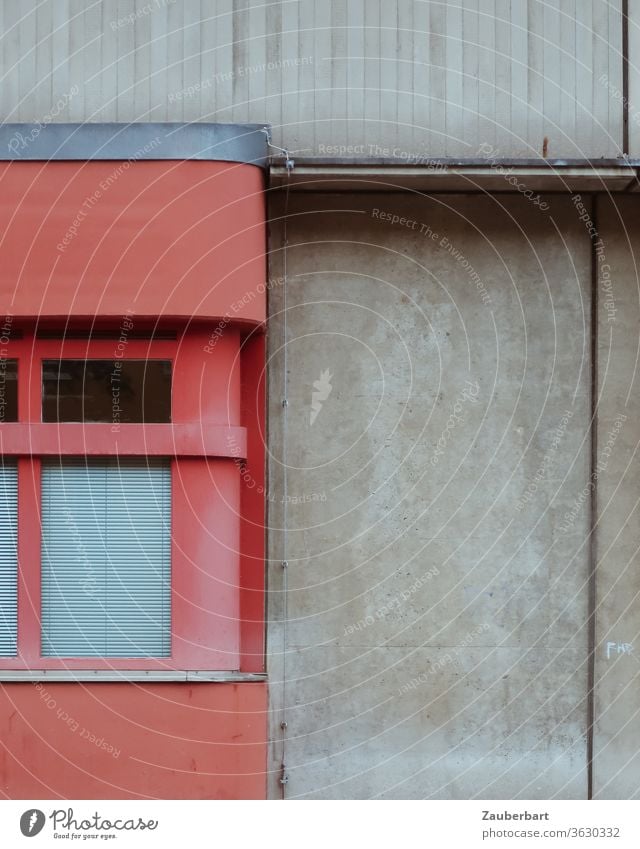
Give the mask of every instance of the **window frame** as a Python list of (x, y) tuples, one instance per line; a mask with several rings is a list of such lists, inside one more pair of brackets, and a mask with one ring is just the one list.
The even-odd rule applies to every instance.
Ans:
[[(19, 402), (18, 379), (18, 369), (19, 365), (17, 359), (14, 357), (10, 357), (0, 354), (0, 371), (5, 370), (4, 380), (5, 392), (6, 390), (7, 380), (6, 376), (7, 366), (10, 363), (16, 365), (16, 378), (15, 383), (16, 395), (15, 404), (16, 418), (6, 418), (4, 414), (0, 415), (0, 423), (10, 423), (18, 421), (18, 406)], [(3, 405), (0, 402), (0, 411)], [(2, 378), (0, 378), (0, 386), (2, 383)], [(4, 407), (8, 406), (5, 401)]]
[[(35, 331), (27, 331), (9, 341), (7, 357), (18, 360), (18, 422), (0, 423), (0, 454), (17, 459), (18, 497), (18, 546), (17, 657), (0, 657), (0, 681), (4, 671), (116, 671), (161, 672), (218, 670), (223, 672), (241, 670), (241, 634), (239, 585), (229, 588), (216, 632), (205, 635), (210, 644), (204, 646), (202, 624), (192, 626), (194, 587), (202, 564), (194, 563), (182, 552), (184, 539), (193, 533), (193, 519), (188, 517), (191, 501), (184, 483), (197, 464), (200, 476), (205, 474), (215, 490), (238, 478), (238, 502), (240, 498), (238, 457), (246, 457), (247, 431), (239, 422), (205, 423), (207, 427), (180, 402), (175, 383), (194, 367), (200, 377), (202, 368), (198, 363), (212, 329), (206, 327), (177, 333), (175, 339), (128, 339), (117, 357), (118, 335), (114, 330), (114, 339), (40, 338)], [(171, 462), (171, 656), (152, 658), (44, 657), (41, 651), (41, 475), (42, 457), (165, 457)], [(172, 363), (172, 423), (87, 423), (42, 422), (42, 362), (48, 359), (165, 359)]]

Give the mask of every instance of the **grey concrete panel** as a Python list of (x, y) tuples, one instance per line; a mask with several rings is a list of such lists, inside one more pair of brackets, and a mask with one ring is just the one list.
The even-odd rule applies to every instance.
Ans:
[(640, 616), (639, 539), (640, 515), (638, 482), (640, 478), (639, 381), (638, 366), (640, 314), (638, 276), (638, 252), (640, 241), (637, 199), (622, 198), (617, 202), (602, 200), (599, 207), (599, 226), (603, 244), (599, 271), (598, 374), (599, 390), (597, 475), (597, 585), (594, 797), (599, 798), (628, 799), (640, 797), (640, 748), (638, 744), (640, 723)]
[[(521, 198), (397, 195), (290, 195), (287, 213), (287, 287), (272, 285), (270, 295), (271, 540), (269, 661), (272, 707), (273, 769), (282, 757), (280, 722), (286, 716), (287, 795), (294, 797), (543, 797), (580, 798), (586, 794), (587, 660), (589, 502), (571, 512), (590, 475), (590, 243), (571, 199), (547, 195), (545, 210)], [(282, 278), (284, 198), (273, 203), (272, 281)], [(410, 688), (399, 701), (399, 667), (408, 679), (428, 674), (429, 688)], [(456, 660), (445, 673), (431, 676), (430, 667), (447, 652)], [(505, 700), (503, 681), (516, 682), (515, 701)], [(281, 402), (287, 365), (286, 436)], [(441, 708), (424, 720), (431, 698)], [(287, 694), (282, 704), (283, 661)], [(286, 617), (282, 590), (286, 570)]]

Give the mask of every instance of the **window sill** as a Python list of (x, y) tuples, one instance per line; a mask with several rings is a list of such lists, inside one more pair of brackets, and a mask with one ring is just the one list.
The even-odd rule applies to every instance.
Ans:
[(242, 459), (246, 457), (246, 427), (201, 423), (146, 424), (64, 423), (34, 423), (14, 422), (0, 424), (0, 447), (3, 455), (28, 456), (112, 456), (220, 457)]
[(148, 670), (51, 670), (0, 670), (0, 683), (19, 682), (37, 682), (46, 680), (52, 682), (180, 682), (237, 683), (266, 682), (267, 673), (259, 673), (219, 671), (164, 671)]

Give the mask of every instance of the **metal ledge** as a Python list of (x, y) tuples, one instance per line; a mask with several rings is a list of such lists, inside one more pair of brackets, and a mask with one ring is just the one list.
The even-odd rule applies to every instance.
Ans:
[(247, 457), (247, 432), (245, 427), (194, 423), (171, 423), (117, 424), (93, 422), (89, 423), (67, 422), (4, 422), (0, 431), (0, 454), (15, 456), (56, 456), (63, 454), (89, 456), (101, 456), (113, 454), (124, 456), (201, 457), (218, 457), (234, 459), (239, 462)]
[(387, 158), (372, 160), (297, 158), (292, 170), (288, 171), (283, 160), (272, 160), (270, 171), (270, 187), (278, 189), (288, 184), (292, 190), (334, 192), (360, 191), (381, 192), (409, 190), (423, 192), (503, 192), (507, 193), (542, 192), (617, 192), (634, 191), (639, 187), (638, 178), (640, 160), (619, 159), (597, 160), (546, 160), (516, 159), (494, 160), (429, 159), (416, 157), (411, 163)]
[(195, 123), (94, 123), (0, 124), (0, 161), (163, 160), (201, 160), (246, 163), (266, 168), (268, 149), (268, 126), (255, 124)]
[(0, 683), (33, 682), (57, 682), (172, 682), (245, 683), (265, 682), (268, 678), (266, 673), (229, 672), (225, 671), (166, 671), (102, 670), (0, 670)]

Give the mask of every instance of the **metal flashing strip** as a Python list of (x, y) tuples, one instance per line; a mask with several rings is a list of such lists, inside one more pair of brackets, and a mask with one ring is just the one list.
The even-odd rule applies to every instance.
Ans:
[(0, 125), (0, 161), (14, 161), (163, 160), (195, 160), (224, 161), (251, 164), (264, 168), (267, 164), (269, 126), (256, 124), (188, 123), (155, 123), (56, 123), (40, 124), (8, 123)]
[(409, 162), (400, 162), (389, 158), (370, 160), (297, 158), (291, 174), (281, 159), (272, 160), (270, 171), (270, 186), (275, 189), (287, 186), (294, 191), (358, 191), (381, 192), (411, 190), (422, 192), (491, 192), (495, 193), (556, 192), (618, 192), (632, 190), (638, 185), (638, 172), (640, 161), (623, 158), (610, 160), (549, 160), (511, 159), (499, 160), (430, 159), (424, 158)]
[(0, 670), (0, 683), (33, 682), (113, 682), (197, 682), (220, 683), (257, 683), (267, 681), (267, 673), (256, 673), (225, 671), (198, 671), (114, 670), (50, 670)]

